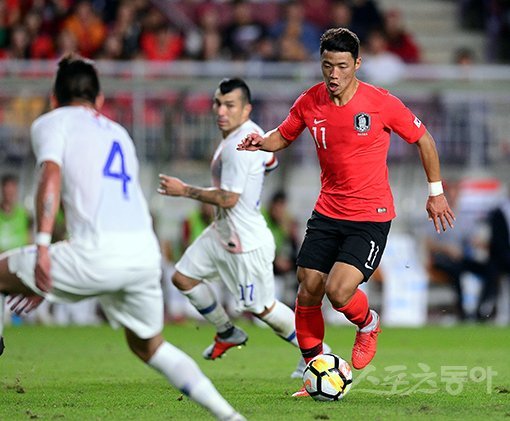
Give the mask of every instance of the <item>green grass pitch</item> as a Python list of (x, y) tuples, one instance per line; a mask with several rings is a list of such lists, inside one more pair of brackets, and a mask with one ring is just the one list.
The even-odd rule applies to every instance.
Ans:
[[(355, 384), (343, 401), (327, 403), (314, 401), (310, 398), (292, 399), (291, 394), (301, 386), (300, 381), (289, 377), (298, 360), (297, 350), (278, 338), (269, 330), (242, 322), (250, 337), (246, 348), (230, 350), (222, 360), (208, 361), (202, 360), (201, 353), (215, 334), (209, 325), (190, 323), (185, 325), (169, 326), (164, 330), (166, 338), (192, 356), (228, 400), (250, 420), (405, 420), (420, 419), (443, 420), (510, 420), (510, 329), (490, 326), (427, 327), (422, 329), (384, 328), (380, 336), (378, 353), (370, 367), (354, 373)], [(207, 412), (169, 386), (164, 379), (136, 359), (128, 350), (121, 331), (114, 331), (107, 327), (56, 327), (18, 326), (5, 329), (6, 349), (0, 360), (0, 420), (203, 420), (212, 419)], [(326, 339), (335, 353), (349, 360), (354, 334), (354, 328), (327, 326)]]

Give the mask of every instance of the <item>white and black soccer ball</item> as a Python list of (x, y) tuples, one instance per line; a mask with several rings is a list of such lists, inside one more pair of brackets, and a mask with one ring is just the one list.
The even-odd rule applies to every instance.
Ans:
[(326, 353), (314, 357), (308, 364), (303, 374), (303, 380), (306, 390), (313, 399), (321, 401), (336, 401), (342, 399), (348, 392), (352, 385), (352, 371), (350, 365), (340, 357), (334, 354)]

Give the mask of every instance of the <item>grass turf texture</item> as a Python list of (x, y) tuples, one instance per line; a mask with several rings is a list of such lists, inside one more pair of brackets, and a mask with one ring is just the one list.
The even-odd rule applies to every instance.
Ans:
[[(384, 328), (379, 340), (378, 354), (369, 368), (354, 372), (355, 385), (341, 402), (316, 402), (310, 398), (292, 399), (291, 394), (301, 386), (300, 381), (289, 377), (298, 360), (297, 350), (275, 337), (272, 331), (248, 324), (242, 324), (250, 336), (247, 346), (240, 350), (232, 348), (222, 360), (208, 361), (202, 360), (201, 353), (215, 334), (210, 326), (190, 324), (165, 328), (165, 337), (192, 356), (228, 400), (250, 420), (403, 420), (416, 419), (453, 420), (510, 419), (510, 329), (489, 326), (429, 327), (418, 329)], [(6, 349), (0, 360), (0, 420), (54, 419), (75, 420), (193, 420), (212, 419), (207, 412), (169, 386), (164, 379), (136, 359), (128, 350), (121, 331), (114, 331), (107, 327), (49, 327), (19, 326), (5, 329)], [(326, 339), (336, 353), (349, 361), (354, 334), (354, 328), (328, 326)], [(445, 367), (462, 383), (462, 391), (457, 394), (449, 394)], [(483, 378), (490, 366), (495, 373), (490, 381)], [(449, 385), (456, 390), (459, 382)]]

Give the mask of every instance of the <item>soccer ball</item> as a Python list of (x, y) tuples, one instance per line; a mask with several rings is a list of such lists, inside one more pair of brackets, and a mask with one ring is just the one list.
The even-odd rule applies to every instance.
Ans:
[(306, 390), (313, 399), (321, 401), (336, 401), (342, 399), (348, 392), (352, 385), (352, 371), (350, 365), (344, 360), (338, 356), (330, 353), (315, 356), (308, 364), (303, 374), (303, 380)]

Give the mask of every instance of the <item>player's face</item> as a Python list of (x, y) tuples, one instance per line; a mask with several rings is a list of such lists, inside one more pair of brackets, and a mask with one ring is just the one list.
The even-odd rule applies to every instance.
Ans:
[(224, 138), (241, 126), (244, 122), (248, 120), (251, 110), (251, 105), (243, 101), (242, 93), (241, 89), (235, 89), (228, 93), (222, 94), (218, 88), (215, 93), (213, 101), (213, 111), (216, 116), (216, 122), (218, 127), (222, 133)]
[(350, 87), (354, 85), (355, 81), (355, 72), (359, 69), (361, 62), (361, 58), (359, 57), (355, 60), (350, 52), (333, 52), (326, 50), (321, 54), (321, 67), (324, 81), (331, 97), (339, 97)]

